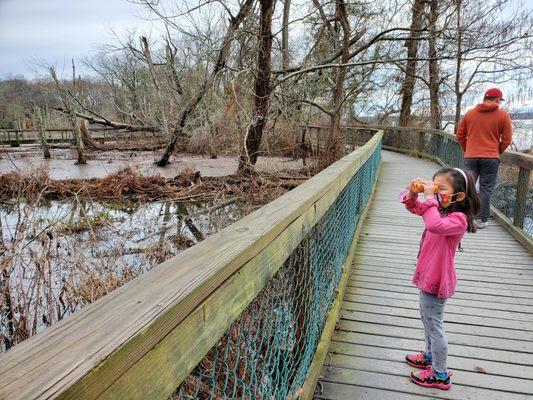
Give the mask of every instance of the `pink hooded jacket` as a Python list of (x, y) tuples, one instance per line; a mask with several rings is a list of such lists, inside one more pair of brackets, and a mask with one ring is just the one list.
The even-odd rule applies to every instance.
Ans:
[(410, 187), (406, 187), (399, 195), (400, 200), (411, 213), (422, 216), (426, 228), (422, 236), (417, 264), (412, 282), (421, 290), (436, 295), (440, 298), (449, 298), (454, 294), (457, 281), (454, 263), (454, 256), (459, 244), (467, 229), (468, 224), (466, 214), (457, 211), (446, 215), (441, 215), (438, 210), (439, 205), (436, 199), (421, 202), (417, 198), (405, 199)]

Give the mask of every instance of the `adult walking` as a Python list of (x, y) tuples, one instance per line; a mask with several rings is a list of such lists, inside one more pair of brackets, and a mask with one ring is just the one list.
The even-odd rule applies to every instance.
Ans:
[(457, 131), (457, 139), (464, 152), (464, 168), (473, 173), (475, 181), (479, 177), (481, 208), (479, 217), (476, 221), (477, 228), (481, 229), (487, 226), (490, 213), (490, 200), (497, 176), (500, 161), (499, 156), (505, 151), (512, 141), (512, 122), (507, 112), (499, 107), (501, 102), (504, 101), (502, 92), (495, 87), (486, 91), (482, 102), (473, 109), (469, 110), (459, 124)]

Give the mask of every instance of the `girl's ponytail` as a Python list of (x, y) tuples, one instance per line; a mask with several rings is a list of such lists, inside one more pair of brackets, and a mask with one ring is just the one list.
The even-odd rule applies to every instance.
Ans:
[(477, 229), (474, 220), (478, 215), (480, 211), (480, 199), (475, 186), (475, 182), (472, 175), (469, 171), (464, 171), (468, 179), (468, 183), (466, 188), (465, 197), (463, 201), (456, 203), (458, 210), (464, 212), (467, 217), (468, 221), (468, 232), (474, 233)]

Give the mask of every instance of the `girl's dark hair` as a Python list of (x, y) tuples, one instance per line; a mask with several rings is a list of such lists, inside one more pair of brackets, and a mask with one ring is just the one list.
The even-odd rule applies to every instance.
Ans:
[(474, 221), (480, 210), (480, 200), (475, 187), (475, 182), (471, 173), (468, 171), (463, 170), (468, 178), (468, 186), (466, 183), (463, 174), (455, 168), (442, 168), (434, 174), (433, 179), (439, 175), (447, 175), (455, 193), (461, 192), (465, 193), (465, 197), (462, 201), (453, 203), (451, 206), (442, 211), (447, 214), (453, 212), (461, 212), (466, 215), (468, 223), (468, 232), (476, 232), (476, 227)]

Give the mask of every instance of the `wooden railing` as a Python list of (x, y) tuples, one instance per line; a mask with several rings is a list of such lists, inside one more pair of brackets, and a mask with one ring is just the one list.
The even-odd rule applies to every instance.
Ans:
[[(161, 137), (153, 132), (132, 132), (124, 130), (118, 130), (111, 128), (95, 128), (91, 127), (87, 129), (91, 134), (92, 139), (102, 143), (111, 140), (122, 140), (143, 137)], [(21, 144), (40, 143), (39, 132), (34, 129), (0, 129), (0, 145), (20, 146)], [(58, 128), (56, 129), (48, 129), (45, 131), (48, 143), (62, 143), (74, 140), (71, 128)]]
[[(0, 357), (0, 399), (167, 399), (210, 350), (243, 311), (272, 279), (295, 250), (317, 225), (365, 165), (365, 176), (375, 178), (376, 171), (367, 171), (370, 160), (374, 168), (379, 161), (382, 132), (375, 132), (367, 143), (288, 193), (182, 253), (164, 262), (153, 269), (39, 334), (19, 344)], [(326, 331), (318, 345), (321, 350), (310, 366), (304, 389), (310, 397), (324, 357), (324, 342), (328, 336)], [(370, 190), (353, 188), (359, 197), (349, 196), (351, 207), (358, 207), (358, 230), (366, 211), (365, 204)], [(338, 268), (344, 282), (358, 233), (357, 229), (348, 256)], [(334, 318), (324, 314), (321, 324), (331, 331), (334, 326)], [(347, 217), (355, 218), (351, 211)]]

